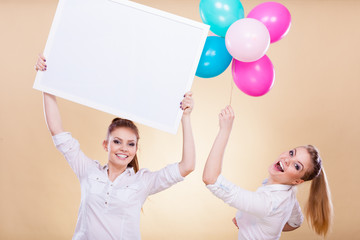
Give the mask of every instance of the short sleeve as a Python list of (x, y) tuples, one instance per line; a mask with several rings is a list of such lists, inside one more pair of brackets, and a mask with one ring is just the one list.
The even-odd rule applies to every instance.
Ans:
[(69, 164), (79, 179), (83, 176), (86, 172), (87, 167), (91, 164), (94, 164), (94, 161), (88, 158), (80, 149), (80, 145), (78, 141), (72, 137), (70, 133), (68, 132), (63, 132), (53, 136), (53, 141), (57, 149), (62, 153)]
[(181, 176), (179, 168), (178, 163), (173, 163), (175, 164), (170, 164), (163, 168), (157, 171), (152, 172), (146, 169), (142, 169), (143, 173), (142, 173), (144, 180), (144, 182), (148, 189), (149, 195), (162, 191), (166, 189), (179, 182), (184, 180), (184, 177)]
[(221, 199), (226, 203), (235, 208), (241, 211), (247, 212), (260, 217), (264, 217), (268, 215), (271, 210), (271, 199), (267, 193), (263, 192), (253, 192), (245, 190), (232, 183), (226, 179), (220, 174), (216, 182), (213, 184), (207, 185), (207, 188), (217, 197)]
[(296, 228), (301, 226), (302, 223), (304, 219), (298, 201), (295, 201), (295, 203), (290, 217), (287, 223), (292, 227)]

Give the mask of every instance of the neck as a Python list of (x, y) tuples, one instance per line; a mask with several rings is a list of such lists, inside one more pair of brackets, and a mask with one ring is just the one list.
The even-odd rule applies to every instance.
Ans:
[(279, 184), (279, 183), (275, 181), (269, 176), (267, 181), (266, 185)]
[(110, 162), (108, 164), (108, 176), (111, 182), (112, 181), (113, 181), (126, 170), (127, 166), (123, 166), (119, 167), (114, 165)]

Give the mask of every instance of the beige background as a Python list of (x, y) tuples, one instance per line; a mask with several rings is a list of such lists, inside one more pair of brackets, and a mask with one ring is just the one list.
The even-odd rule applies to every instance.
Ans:
[[(255, 190), (266, 176), (268, 166), (282, 152), (296, 146), (310, 143), (316, 145), (321, 151), (331, 188), (336, 215), (332, 232), (328, 239), (359, 239), (360, 210), (358, 206), (360, 194), (358, 182), (359, 170), (360, 117), (359, 106), (360, 72), (359, 55), (360, 29), (360, 1), (295, 1), (280, 1), (288, 7), (293, 17), (291, 30), (286, 38), (270, 46), (268, 54), (276, 68), (276, 81), (272, 90), (265, 96), (258, 98), (249, 97), (234, 87), (232, 105), (236, 113), (236, 119), (225, 157), (223, 173), (228, 179), (249, 190)], [(57, 4), (56, 0), (0, 0), (1, 58), (0, 123), (0, 213), (0, 239), (70, 239), (75, 227), (80, 199), (79, 182), (59, 152), (54, 148), (43, 118), (41, 93), (32, 89), (35, 73), (33, 67), (37, 55), (44, 47)], [(232, 77), (230, 69), (214, 79), (195, 79), (192, 89), (196, 103), (192, 118), (197, 151), (197, 168), (186, 180), (168, 190), (153, 196), (145, 203), (141, 223), (141, 233), (144, 240), (163, 239), (237, 239), (237, 231), (231, 222), (236, 211), (213, 196), (204, 186), (201, 180), (202, 170), (218, 128), (217, 114), (229, 101)], [(106, 155), (101, 146), (108, 123), (115, 117), (65, 100), (59, 99), (65, 129), (71, 132), (80, 141), (83, 151), (89, 156), (106, 164)], [(181, 127), (175, 136), (145, 126), (139, 125), (141, 135), (140, 146), (140, 165), (155, 170), (180, 159), (182, 144)], [(188, 0), (136, 0), (144, 4), (199, 21), (198, 1)], [(305, 222), (299, 230), (281, 235), (281, 239), (319, 239)], [(304, 184), (299, 189), (298, 198), (302, 206), (307, 198), (309, 184)], [(261, 1), (247, 1), (243, 1), (246, 14)]]

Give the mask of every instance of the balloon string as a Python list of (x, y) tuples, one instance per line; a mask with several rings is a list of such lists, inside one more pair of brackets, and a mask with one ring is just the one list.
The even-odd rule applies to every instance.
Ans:
[(232, 99), (233, 88), (233, 84), (234, 84), (232, 79), (230, 77), (231, 81), (231, 86), (230, 97), (229, 104), (231, 107)]

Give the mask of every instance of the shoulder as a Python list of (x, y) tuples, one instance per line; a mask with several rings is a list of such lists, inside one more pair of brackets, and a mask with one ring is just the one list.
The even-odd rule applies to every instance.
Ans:
[(148, 168), (142, 168), (138, 170), (139, 171), (135, 173), (134, 176), (138, 178), (146, 177), (148, 175), (152, 173)]
[(270, 201), (272, 210), (278, 210), (279, 208), (286, 207), (291, 207), (288, 205), (292, 205), (294, 201), (296, 198), (292, 186), (286, 185), (277, 184), (273, 184), (271, 185), (265, 185), (259, 188), (258, 188), (257, 192), (264, 194)]
[(151, 171), (147, 168), (142, 168), (135, 174), (138, 175), (136, 174), (143, 175), (141, 174), (151, 173)]

